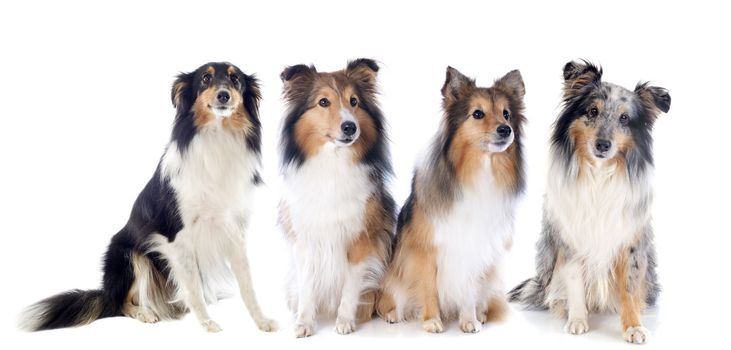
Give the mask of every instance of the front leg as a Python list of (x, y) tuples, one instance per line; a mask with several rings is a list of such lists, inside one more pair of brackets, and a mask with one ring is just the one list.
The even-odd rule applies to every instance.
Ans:
[(299, 338), (312, 336), (315, 332), (316, 323), (315, 325), (316, 310), (317, 306), (314, 298), (315, 284), (315, 280), (314, 272), (311, 268), (307, 268), (308, 264), (299, 263), (298, 284), (297, 311), (295, 325), (295, 336)]
[(624, 338), (627, 342), (637, 344), (644, 344), (649, 336), (649, 331), (641, 324), (641, 311), (644, 305), (644, 298), (642, 285), (645, 281), (647, 262), (644, 256), (644, 252), (640, 252), (635, 246), (624, 251), (617, 260), (614, 270), (616, 281), (616, 290), (618, 294), (620, 302), (620, 314)]
[(368, 271), (368, 258), (356, 264), (348, 264), (348, 272), (345, 278), (341, 299), (338, 309), (335, 329), (340, 334), (349, 334), (356, 330), (356, 316), (362, 293), (364, 289), (365, 278)]
[(589, 330), (588, 321), (588, 313), (586, 304), (585, 285), (581, 263), (579, 260), (571, 260), (561, 270), (561, 276), (567, 293), (568, 321), (565, 327), (567, 332), (576, 335), (585, 333)]
[(276, 331), (277, 327), (276, 322), (270, 319), (263, 314), (257, 301), (253, 287), (244, 238), (243, 236), (234, 238), (233, 243), (229, 250), (229, 261), (233, 272), (238, 282), (241, 297), (250, 315), (260, 330), (267, 332)]
[(177, 248), (174, 256), (168, 258), (169, 265), (175, 281), (183, 297), (186, 307), (192, 312), (203, 327), (209, 332), (218, 332), (222, 329), (211, 319), (207, 311), (206, 303), (203, 294), (201, 277), (195, 254), (192, 250), (184, 247)]
[(440, 312), (436, 277), (436, 262), (433, 258), (434, 254), (427, 254), (418, 260), (424, 264), (421, 268), (417, 280), (418, 296), (422, 309), (422, 316), (423, 322), (422, 326), (425, 331), (432, 333), (442, 333), (444, 329), (440, 316)]

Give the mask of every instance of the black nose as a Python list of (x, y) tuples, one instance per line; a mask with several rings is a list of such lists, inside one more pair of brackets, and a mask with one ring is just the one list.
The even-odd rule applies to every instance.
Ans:
[(221, 103), (227, 103), (230, 99), (230, 94), (226, 91), (219, 91), (217, 95), (217, 100)]
[(609, 150), (611, 147), (611, 142), (608, 140), (600, 139), (596, 141), (595, 146), (597, 150), (601, 152), (605, 152)]
[(343, 133), (347, 136), (351, 136), (355, 134), (357, 130), (356, 124), (354, 122), (350, 121), (345, 122), (341, 124), (341, 129)]
[(499, 126), (498, 125), (497, 131), (498, 135), (502, 137), (508, 137), (511, 133), (512, 129), (507, 125), (503, 124)]

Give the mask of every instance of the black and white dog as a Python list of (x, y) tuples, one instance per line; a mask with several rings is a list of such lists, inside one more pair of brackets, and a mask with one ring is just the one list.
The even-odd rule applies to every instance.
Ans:
[(632, 343), (645, 343), (649, 333), (641, 324), (641, 309), (654, 303), (659, 291), (655, 271), (655, 256), (651, 219), (653, 159), (651, 130), (660, 112), (669, 112), (671, 97), (666, 89), (641, 83), (632, 91), (617, 85), (602, 81), (602, 69), (587, 62), (568, 62), (564, 68), (563, 109), (555, 123), (551, 142), (549, 179), (545, 198), (543, 231), (538, 245), (537, 276), (522, 283), (510, 293), (510, 299), (537, 308), (548, 308), (560, 315), (568, 313), (567, 332), (579, 335), (588, 331), (588, 311), (620, 311), (625, 340)]
[(56, 295), (30, 306), (21, 316), (20, 327), (32, 331), (84, 325), (100, 318), (124, 315), (146, 322), (178, 318), (188, 310), (192, 311), (203, 326), (212, 333), (221, 330), (207, 313), (206, 304), (218, 300), (220, 281), (230, 280), (231, 270), (238, 281), (242, 298), (258, 327), (265, 331), (275, 330), (276, 324), (262, 314), (254, 295), (246, 253), (245, 234), (251, 210), (252, 192), (260, 181), (259, 175), (261, 134), (258, 113), (260, 94), (257, 80), (230, 63), (207, 63), (193, 72), (179, 75), (172, 88), (172, 101), (177, 110), (170, 142), (153, 176), (135, 201), (128, 223), (112, 239), (104, 259), (104, 274), (101, 290), (74, 290)]

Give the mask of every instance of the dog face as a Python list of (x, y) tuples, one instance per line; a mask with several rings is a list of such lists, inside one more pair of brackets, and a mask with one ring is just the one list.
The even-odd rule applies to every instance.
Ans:
[(366, 59), (351, 61), (344, 70), (328, 73), (317, 72), (314, 66), (299, 65), (288, 67), (280, 74), (284, 85), (283, 95), (290, 108), (285, 120), (282, 138), (285, 150), (285, 163), (293, 160), (300, 162), (306, 157), (317, 154), (322, 147), (329, 144), (339, 148), (352, 148), (357, 157), (363, 157), (378, 140), (383, 129), (380, 115), (375, 102), (376, 78), (378, 67), (374, 61)]
[(639, 150), (649, 155), (651, 138), (650, 133), (653, 123), (660, 111), (667, 112), (670, 106), (670, 95), (666, 89), (639, 84), (633, 92), (622, 87), (601, 81), (602, 70), (586, 62), (581, 63), (569, 62), (564, 68), (565, 85), (564, 90), (565, 111), (560, 118), (559, 127), (563, 124), (567, 125), (567, 134), (576, 149), (578, 155), (595, 161), (612, 160), (626, 160), (627, 155)]
[(193, 72), (180, 75), (173, 86), (172, 95), (173, 105), (180, 110), (189, 110), (193, 112), (194, 124), (198, 129), (219, 124), (228, 129), (241, 130), (250, 129), (253, 125), (252, 118), (258, 118), (259, 89), (255, 79), (245, 74), (237, 67), (229, 63), (209, 63), (200, 67)]
[(483, 152), (496, 153), (505, 151), (512, 145), (515, 138), (514, 128), (522, 122), (522, 101), (525, 91), (523, 81), (519, 71), (512, 71), (496, 81), (493, 87), (487, 88), (479, 88), (475, 85), (475, 81), (467, 77), (452, 67), (448, 67), (445, 84), (442, 89), (443, 101), (443, 107), (445, 111), (450, 135), (453, 139), (451, 147), (461, 147), (477, 149)]

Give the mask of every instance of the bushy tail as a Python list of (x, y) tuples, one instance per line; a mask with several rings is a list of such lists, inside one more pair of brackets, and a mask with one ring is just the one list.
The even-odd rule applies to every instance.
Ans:
[(108, 317), (118, 313), (105, 307), (102, 290), (89, 290), (85, 291), (76, 289), (55, 295), (32, 305), (25, 309), (21, 316), (19, 327), (24, 330), (29, 331), (36, 331), (84, 325), (103, 317)]
[(123, 231), (114, 236), (108, 248), (104, 262), (104, 276), (102, 289), (92, 290), (73, 290), (55, 295), (31, 305), (21, 313), (18, 326), (23, 330), (36, 331), (85, 325), (101, 318), (116, 316), (121, 316), (123, 303), (134, 279), (130, 258), (132, 249)]
[(523, 304), (530, 309), (546, 309), (545, 289), (538, 280), (537, 278), (532, 278), (526, 280), (517, 286), (508, 293), (509, 302), (517, 302)]

